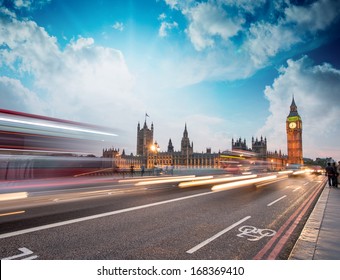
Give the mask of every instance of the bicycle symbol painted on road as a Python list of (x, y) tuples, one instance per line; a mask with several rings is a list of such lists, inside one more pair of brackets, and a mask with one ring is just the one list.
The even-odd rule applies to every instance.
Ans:
[(257, 241), (265, 237), (267, 237), (272, 236), (276, 234), (276, 231), (269, 229), (260, 229), (253, 226), (250, 226), (247, 225), (243, 226), (238, 229), (241, 233), (236, 235), (239, 237), (245, 237), (250, 241)]

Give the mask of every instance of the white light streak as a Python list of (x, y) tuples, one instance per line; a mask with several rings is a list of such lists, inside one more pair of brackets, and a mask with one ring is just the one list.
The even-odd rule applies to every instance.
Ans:
[(0, 194), (0, 201), (5, 201), (19, 199), (23, 199), (28, 197), (28, 196), (27, 192), (19, 192), (15, 193), (12, 193)]
[(62, 129), (71, 131), (84, 132), (88, 133), (104, 135), (109, 136), (119, 136), (116, 134), (105, 132), (94, 130), (86, 129), (77, 127), (73, 127), (56, 124), (48, 124), (36, 122), (20, 120), (11, 119), (2, 117), (0, 117), (0, 121), (4, 121), (16, 123), (31, 125), (36, 125), (34, 126), (53, 128)]
[(216, 185), (212, 187), (212, 191), (221, 191), (236, 188), (254, 184), (271, 180), (276, 179), (277, 177), (276, 175), (272, 175), (270, 176), (262, 177), (254, 179), (246, 180), (235, 182), (228, 183), (224, 184)]
[(148, 181), (139, 182), (135, 184), (136, 186), (141, 185), (146, 185), (157, 184), (164, 183), (177, 182), (190, 181), (201, 180), (210, 179), (214, 177), (212, 176), (204, 176), (200, 177), (184, 178), (172, 178), (168, 179), (166, 178), (158, 180)]
[(290, 174), (294, 172), (292, 170), (288, 170), (286, 171), (279, 171), (278, 174)]
[(132, 182), (138, 182), (147, 181), (160, 180), (172, 178), (172, 179), (187, 178), (193, 178), (197, 176), (195, 175), (187, 175), (185, 176), (175, 176), (159, 177), (149, 177), (143, 178), (127, 179), (123, 179), (118, 181), (119, 183)]
[(203, 180), (192, 182), (184, 182), (179, 184), (179, 187), (183, 188), (188, 187), (198, 186), (203, 185), (219, 183), (236, 181), (241, 180), (255, 178), (258, 176), (256, 175), (248, 175), (244, 176), (239, 176), (223, 178), (219, 178), (207, 180)]

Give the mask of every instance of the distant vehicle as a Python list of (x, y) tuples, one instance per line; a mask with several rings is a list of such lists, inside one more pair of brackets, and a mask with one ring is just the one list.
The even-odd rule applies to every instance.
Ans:
[(299, 164), (287, 164), (286, 167), (287, 170), (291, 170), (295, 171), (304, 169), (303, 168), (303, 165)]
[(298, 164), (290, 163), (286, 165), (286, 170), (293, 172), (290, 174), (293, 175), (295, 176), (298, 175), (305, 175), (307, 170), (306, 169), (302, 164)]
[(320, 167), (322, 166), (315, 165), (317, 166), (311, 166), (310, 168), (313, 174), (320, 175), (324, 174), (324, 168)]

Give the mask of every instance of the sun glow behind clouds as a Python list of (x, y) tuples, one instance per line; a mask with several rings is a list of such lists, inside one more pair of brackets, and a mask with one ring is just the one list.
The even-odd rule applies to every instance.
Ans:
[[(0, 31), (0, 92), (5, 108), (51, 116), (124, 128), (129, 131), (124, 148), (129, 152), (135, 152), (135, 132), (133, 128), (146, 110), (151, 112), (155, 122), (155, 133), (164, 137), (162, 147), (166, 147), (169, 137), (181, 137), (181, 130), (172, 123), (192, 120), (190, 135), (196, 133), (197, 137), (191, 137), (198, 152), (205, 150), (207, 144), (215, 151), (230, 148), (230, 138), (235, 135), (243, 137), (245, 133), (267, 136), (271, 150), (285, 150), (285, 131), (278, 123), (284, 123), (285, 115), (280, 113), (291, 100), (291, 94), (295, 94), (304, 123), (304, 154), (313, 157), (317, 147), (324, 145), (318, 156), (330, 156), (329, 152), (340, 154), (333, 139), (338, 139), (338, 133), (324, 124), (321, 128), (327, 135), (325, 144), (321, 136), (316, 136), (310, 121), (313, 115), (325, 112), (321, 117), (326, 124), (336, 120), (338, 107), (334, 101), (335, 91), (326, 83), (327, 79), (336, 87), (339, 80), (336, 67), (321, 65), (307, 66), (298, 59), (288, 61), (288, 66), (281, 68), (276, 81), (256, 81), (264, 86), (255, 92), (251, 82), (244, 91), (263, 96), (263, 91), (266, 85), (265, 95), (269, 100), (271, 112), (262, 130), (256, 131), (263, 123), (254, 108), (253, 118), (249, 122), (254, 131), (249, 131), (244, 124), (234, 127), (230, 124), (240, 113), (240, 108), (235, 105), (227, 109), (208, 109), (200, 98), (184, 99), (189, 91), (196, 92), (208, 83), (211, 88), (206, 92), (213, 92), (216, 104), (224, 102), (231, 96), (237, 100), (248, 98), (239, 89), (235, 82), (247, 79), (263, 68), (284, 65), (287, 57), (302, 54), (336, 36), (331, 32), (339, 20), (340, 1), (320, 0), (306, 4), (296, 5), (288, 1), (278, 1), (269, 5), (266, 0), (252, 1), (217, 0), (207, 1), (178, 1), (174, 0), (154, 1), (130, 1), (128, 6), (124, 1), (103, 1), (93, 11), (93, 2), (83, 2), (78, 8), (76, 2), (23, 1), (15, 1), (16, 7), (0, 7), (2, 29)], [(65, 18), (58, 18), (59, 12), (65, 15), (65, 11), (69, 13), (67, 34), (68, 40), (54, 34), (65, 34)], [(209, 122), (201, 123), (196, 116), (207, 119), (219, 118), (220, 122), (212, 127)], [(303, 82), (298, 85), (290, 74), (294, 70)], [(320, 101), (331, 104), (331, 108), (315, 106)], [(181, 88), (184, 96), (179, 100), (175, 94)], [(223, 88), (213, 86), (217, 82), (223, 82)], [(211, 143), (206, 142), (205, 135), (210, 135)], [(26, 18), (18, 16), (24, 9)], [(309, 94), (308, 81), (313, 85)], [(280, 110), (274, 109), (280, 101)], [(102, 39), (104, 33), (109, 40)], [(34, 8), (36, 13), (29, 14)]]

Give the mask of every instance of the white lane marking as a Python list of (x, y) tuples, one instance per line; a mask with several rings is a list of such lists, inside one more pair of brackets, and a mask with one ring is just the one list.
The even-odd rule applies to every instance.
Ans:
[(211, 242), (219, 237), (232, 229), (250, 218), (252, 217), (250, 216), (248, 216), (235, 223), (223, 230), (219, 232), (213, 236), (197, 245), (189, 250), (188, 249), (187, 253), (191, 254), (195, 252), (201, 248), (205, 246)]
[(301, 187), (297, 187), (297, 188), (292, 191), (294, 192), (298, 190), (302, 188)]
[(23, 260), (32, 260), (38, 258), (38, 256), (36, 255), (32, 255), (34, 256), (30, 256), (26, 258), (21, 259)]
[(34, 253), (30, 250), (24, 247), (17, 249), (23, 253), (19, 254), (5, 258), (1, 259), (4, 260), (11, 260), (20, 258), (26, 256), (27, 256), (29, 257), (25, 258), (22, 259), (34, 259), (38, 257), (39, 256), (33, 255), (34, 256), (29, 256), (30, 255)]
[(75, 223), (86, 221), (99, 218), (115, 215), (128, 212), (142, 209), (165, 204), (184, 200), (202, 196), (213, 194), (216, 192), (205, 192), (198, 194), (163, 201), (153, 203), (144, 205), (127, 208), (99, 214), (89, 216), (70, 220), (61, 222), (54, 223), (36, 227), (31, 228), (17, 231), (1, 234), (0, 235), (0, 239), (16, 236), (24, 234), (38, 231), (57, 227)]
[(311, 182), (306, 182), (302, 185), (306, 185), (310, 183)]
[(268, 207), (271, 206), (281, 200), (285, 198), (287, 196), (285, 195), (283, 196), (268, 204), (267, 205)]

